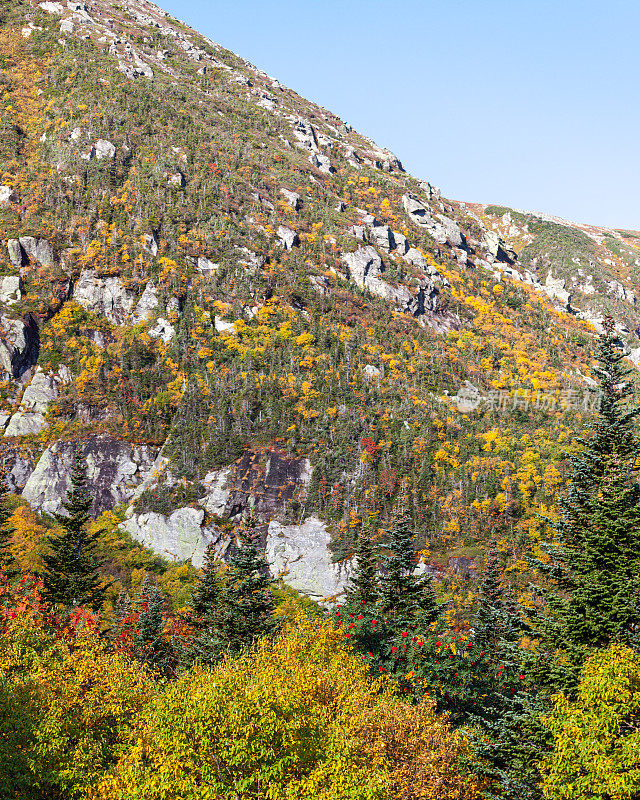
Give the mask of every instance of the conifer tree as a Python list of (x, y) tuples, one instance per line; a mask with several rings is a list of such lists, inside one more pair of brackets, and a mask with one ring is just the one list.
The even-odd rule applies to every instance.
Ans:
[(386, 569), (381, 578), (380, 598), (382, 610), (396, 629), (407, 626), (425, 626), (437, 619), (439, 610), (431, 578), (428, 574), (415, 575), (416, 559), (414, 545), (414, 534), (407, 496), (404, 493), (400, 500), (400, 508), (395, 518), (387, 545), (390, 554), (383, 557), (383, 563)]
[(474, 640), (477, 646), (490, 652), (494, 661), (498, 658), (506, 646), (518, 640), (522, 633), (524, 624), (521, 612), (513, 597), (505, 592), (501, 584), (501, 571), (495, 541), (491, 541), (487, 546), (484, 571), (479, 589), (478, 607), (474, 623)]
[(546, 548), (550, 563), (538, 565), (548, 582), (542, 593), (545, 614), (536, 621), (535, 628), (543, 657), (535, 663), (539, 680), (554, 690), (563, 689), (570, 692), (576, 685), (583, 662), (592, 649), (606, 646), (612, 639), (638, 645), (640, 618), (640, 490), (636, 469), (640, 448), (634, 424), (640, 408), (629, 405), (634, 390), (629, 378), (631, 371), (623, 366), (623, 353), (617, 348), (613, 321), (609, 319), (599, 340), (598, 367), (595, 372), (599, 380), (600, 406), (588, 437), (579, 441), (581, 451), (572, 458), (567, 492), (559, 501), (560, 518), (554, 526), (556, 539)]
[(6, 488), (6, 479), (4, 473), (0, 471), (0, 570), (6, 578), (10, 579), (16, 576), (18, 572), (17, 564), (11, 551), (11, 547), (13, 539), (14, 529), (10, 521), (11, 514), (8, 508), (8, 492)]
[(202, 570), (202, 576), (189, 599), (186, 620), (195, 633), (192, 639), (182, 650), (180, 657), (180, 663), (183, 668), (188, 668), (197, 660), (205, 664), (213, 664), (220, 658), (219, 639), (211, 634), (215, 631), (215, 619), (218, 607), (222, 600), (224, 588), (221, 573), (221, 566), (216, 557), (213, 543), (209, 543), (205, 552)]
[(197, 633), (182, 661), (185, 665), (198, 659), (205, 663), (213, 663), (228, 653), (233, 656), (240, 654), (260, 638), (271, 633), (275, 627), (275, 621), (272, 615), (274, 604), (271, 588), (272, 582), (265, 557), (260, 550), (259, 538), (253, 517), (249, 517), (244, 523), (238, 535), (238, 545), (230, 559), (221, 580), (215, 576), (212, 569), (206, 569), (204, 578), (191, 605), (192, 615), (200, 620), (196, 625)]
[(42, 554), (44, 569), (42, 575), (44, 600), (68, 607), (89, 606), (97, 610), (103, 601), (105, 590), (98, 572), (102, 562), (97, 553), (98, 532), (88, 532), (89, 512), (92, 500), (87, 490), (85, 472), (79, 453), (75, 448), (71, 476), (71, 489), (62, 505), (63, 513), (54, 514), (55, 518), (62, 531), (60, 535), (47, 537), (49, 551)]
[(145, 663), (154, 670), (165, 673), (168, 671), (171, 659), (171, 647), (163, 635), (165, 599), (158, 587), (147, 577), (132, 605), (133, 614), (137, 616), (134, 638), (134, 657)]
[(360, 606), (367, 606), (373, 604), (379, 597), (379, 587), (377, 562), (370, 531), (362, 529), (358, 535), (355, 552), (356, 562), (356, 567), (347, 587), (346, 598), (347, 605)]

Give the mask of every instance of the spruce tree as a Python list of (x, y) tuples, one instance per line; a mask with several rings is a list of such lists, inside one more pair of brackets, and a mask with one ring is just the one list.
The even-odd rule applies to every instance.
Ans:
[(535, 665), (539, 680), (553, 690), (572, 690), (576, 685), (580, 669), (590, 650), (605, 646), (614, 639), (637, 645), (640, 620), (640, 486), (637, 480), (636, 463), (640, 449), (634, 423), (640, 408), (631, 406), (633, 386), (629, 378), (631, 371), (623, 366), (624, 354), (617, 348), (613, 322), (609, 319), (599, 340), (598, 367), (595, 372), (599, 380), (600, 404), (589, 436), (579, 440), (580, 451), (571, 460), (568, 488), (559, 502), (559, 520), (554, 524), (555, 540), (546, 549), (549, 562), (537, 564), (548, 582), (541, 592), (545, 613), (536, 621), (534, 633), (539, 637), (542, 656)]
[(274, 602), (271, 590), (272, 580), (269, 574), (266, 560), (260, 549), (259, 537), (255, 527), (255, 521), (251, 516), (243, 525), (239, 532), (237, 546), (229, 561), (219, 584), (213, 574), (205, 572), (206, 586), (204, 580), (199, 587), (200, 591), (192, 604), (192, 612), (201, 614), (196, 635), (183, 660), (183, 665), (198, 659), (205, 663), (213, 663), (227, 654), (237, 656), (250, 647), (260, 638), (271, 633), (275, 627), (275, 621), (272, 615)]
[(201, 578), (195, 588), (189, 600), (186, 616), (186, 621), (194, 631), (194, 635), (187, 645), (183, 647), (180, 656), (180, 663), (183, 668), (188, 668), (197, 660), (205, 664), (213, 664), (220, 658), (220, 649), (217, 637), (211, 635), (215, 629), (215, 616), (223, 596), (223, 581), (221, 575), (221, 567), (216, 557), (213, 543), (209, 543), (205, 552)]
[(8, 492), (6, 488), (6, 477), (3, 472), (0, 472), (0, 570), (6, 578), (10, 579), (16, 576), (19, 571), (14, 557), (11, 551), (11, 547), (13, 542), (14, 528), (10, 521), (11, 514), (8, 508)]
[(98, 532), (88, 532), (89, 512), (92, 500), (87, 490), (85, 472), (79, 453), (75, 448), (71, 476), (71, 489), (62, 505), (63, 512), (54, 515), (62, 531), (59, 535), (47, 537), (48, 552), (42, 554), (44, 569), (42, 574), (43, 586), (43, 597), (47, 602), (68, 607), (89, 606), (96, 610), (101, 606), (105, 593), (98, 570), (103, 563), (97, 553)]
[(501, 584), (501, 570), (495, 541), (491, 541), (487, 546), (484, 571), (479, 589), (478, 606), (474, 623), (474, 640), (478, 647), (489, 652), (494, 661), (498, 658), (506, 645), (518, 641), (523, 631), (524, 623), (520, 609), (511, 594), (506, 592)]
[(165, 598), (155, 583), (147, 577), (133, 603), (132, 608), (133, 614), (138, 617), (134, 627), (134, 646), (133, 655), (140, 661), (147, 664), (153, 670), (165, 674), (169, 673), (172, 660), (171, 647), (163, 635)]
[(362, 529), (358, 535), (355, 550), (356, 565), (355, 570), (349, 582), (346, 592), (346, 606), (368, 606), (376, 602), (379, 596), (380, 587), (379, 586), (376, 554), (374, 549), (370, 531)]
[(395, 518), (386, 547), (390, 553), (382, 558), (385, 570), (380, 579), (381, 609), (396, 630), (408, 626), (425, 626), (436, 620), (439, 614), (439, 609), (430, 574), (415, 574), (416, 560), (414, 545), (415, 535), (413, 529), (411, 516), (408, 510), (408, 499), (405, 494), (400, 499), (400, 508)]

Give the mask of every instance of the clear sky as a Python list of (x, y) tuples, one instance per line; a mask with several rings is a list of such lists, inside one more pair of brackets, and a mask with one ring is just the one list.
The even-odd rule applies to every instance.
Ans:
[(165, 10), (245, 58), (303, 96), (327, 108), (376, 141), (394, 151), (409, 172), (440, 186), (445, 195), (458, 200), (494, 203), (555, 214), (579, 222), (640, 229), (640, 2), (636, 0), (399, 0), (222, 0), (156, 0)]

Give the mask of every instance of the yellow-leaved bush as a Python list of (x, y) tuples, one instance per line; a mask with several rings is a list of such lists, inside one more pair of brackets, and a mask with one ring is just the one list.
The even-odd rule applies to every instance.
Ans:
[(554, 736), (554, 750), (543, 766), (544, 781), (543, 785), (544, 797), (556, 800), (633, 800), (640, 797), (640, 657), (631, 649), (615, 644), (588, 659), (583, 669), (575, 703), (562, 694), (555, 696), (553, 711), (543, 720)]
[(61, 636), (43, 625), (40, 615), (23, 613), (5, 621), (0, 632), (0, 762), (1, 783), (0, 798), (80, 798), (85, 788), (96, 784), (125, 750), (128, 726), (142, 713), (154, 685), (137, 663), (109, 650), (93, 629), (81, 627), (75, 634)]
[(300, 614), (274, 643), (262, 642), (253, 653), (224, 662), (211, 671), (195, 668), (157, 694), (131, 741), (131, 747), (110, 776), (86, 795), (92, 800), (158, 800), (171, 798), (207, 800), (303, 800), (381, 800), (392, 796), (401, 800), (474, 798), (477, 788), (472, 779), (458, 771), (457, 761), (467, 751), (463, 737), (449, 728), (445, 718), (437, 716), (430, 705), (411, 706), (394, 697), (387, 687), (370, 681), (364, 661), (344, 646), (341, 634), (328, 623), (313, 622)]

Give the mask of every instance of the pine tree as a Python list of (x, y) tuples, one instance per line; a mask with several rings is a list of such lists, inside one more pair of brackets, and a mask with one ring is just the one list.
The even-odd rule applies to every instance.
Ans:
[(133, 614), (137, 616), (134, 631), (134, 657), (145, 663), (153, 670), (165, 674), (170, 671), (171, 655), (171, 647), (163, 635), (165, 598), (155, 583), (147, 577), (132, 605)]
[(180, 663), (182, 668), (189, 668), (196, 660), (206, 664), (212, 664), (219, 660), (220, 650), (217, 637), (211, 635), (215, 630), (215, 619), (218, 607), (223, 597), (223, 584), (220, 565), (216, 557), (213, 543), (209, 543), (205, 552), (201, 578), (195, 588), (190, 598), (186, 615), (186, 620), (195, 633), (193, 637), (180, 653)]
[(220, 584), (210, 570), (206, 572), (197, 596), (192, 603), (192, 614), (201, 614), (196, 635), (183, 660), (183, 665), (198, 659), (205, 663), (214, 663), (226, 654), (239, 655), (262, 637), (271, 633), (275, 627), (275, 621), (272, 615), (274, 604), (271, 588), (272, 582), (265, 557), (261, 552), (254, 519), (250, 517), (244, 524), (238, 535), (238, 546), (229, 561)]
[(368, 606), (376, 602), (379, 596), (379, 587), (377, 561), (370, 532), (362, 529), (358, 535), (355, 549), (356, 565), (355, 571), (350, 579), (346, 594), (346, 606)]
[(101, 606), (107, 587), (103, 586), (98, 571), (102, 563), (97, 553), (98, 532), (88, 532), (89, 512), (92, 500), (87, 490), (84, 468), (77, 448), (74, 452), (71, 476), (71, 489), (62, 505), (63, 512), (53, 515), (62, 530), (60, 535), (47, 537), (49, 551), (41, 554), (45, 569), (42, 574), (43, 586), (43, 598), (50, 603), (68, 607), (89, 606), (96, 610)]
[(6, 488), (6, 479), (4, 473), (0, 471), (0, 570), (6, 578), (10, 579), (16, 576), (19, 571), (14, 557), (11, 551), (12, 541), (13, 543), (14, 528), (10, 521), (11, 514), (8, 508), (8, 492)]
[(400, 509), (394, 521), (387, 546), (389, 554), (383, 557), (384, 572), (380, 581), (381, 608), (396, 630), (408, 626), (425, 626), (437, 619), (440, 611), (430, 575), (426, 574), (420, 575), (415, 573), (416, 561), (414, 542), (415, 535), (413, 529), (411, 516), (408, 510), (408, 498), (404, 494), (400, 500)]
[(629, 406), (634, 387), (628, 379), (631, 371), (623, 366), (623, 353), (616, 348), (613, 320), (608, 320), (599, 341), (599, 366), (595, 371), (600, 383), (600, 406), (589, 437), (579, 440), (580, 452), (572, 458), (568, 489), (559, 502), (560, 519), (554, 524), (556, 539), (546, 548), (550, 563), (538, 565), (548, 582), (541, 592), (545, 614), (536, 621), (534, 633), (539, 637), (542, 656), (535, 664), (539, 680), (552, 689), (572, 690), (576, 685), (583, 662), (592, 649), (606, 646), (613, 639), (637, 645), (640, 620), (640, 488), (636, 476), (636, 463), (640, 450), (634, 422), (640, 408)]
[(484, 573), (479, 589), (478, 607), (474, 623), (474, 639), (478, 647), (490, 652), (494, 661), (499, 658), (501, 652), (506, 644), (517, 642), (522, 634), (524, 625), (521, 612), (513, 597), (505, 592), (501, 584), (501, 571), (495, 541), (490, 541), (487, 547)]

